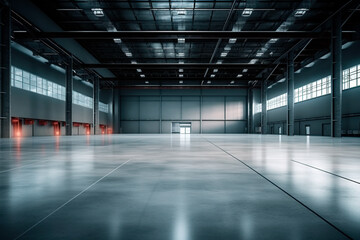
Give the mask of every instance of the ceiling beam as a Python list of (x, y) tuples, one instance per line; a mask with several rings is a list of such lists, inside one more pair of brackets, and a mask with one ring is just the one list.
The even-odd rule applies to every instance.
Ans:
[[(315, 38), (322, 39), (331, 38), (331, 32), (294, 31), (279, 32), (273, 31), (242, 31), (238, 32), (228, 31), (120, 31), (116, 32), (98, 31), (74, 31), (52, 32), (42, 32), (32, 33), (21, 31), (14, 31), (13, 35), (15, 39), (32, 39), (55, 38), (93, 39), (112, 39), (116, 38), (127, 39), (140, 39), (144, 40), (149, 39), (157, 40), (164, 39), (177, 39), (179, 36), (187, 39), (216, 39), (223, 38), (252, 39), (264, 39), (279, 38), (292, 39), (290, 38), (300, 39)], [(342, 33), (346, 34), (352, 34), (356, 33), (351, 31)]]
[(237, 77), (229, 78), (230, 77), (224, 78), (195, 78), (189, 78), (171, 77), (165, 78), (167, 77), (156, 78), (152, 77), (138, 78), (140, 77), (133, 78), (123, 77), (125, 78), (118, 77), (120, 78), (103, 78), (99, 79), (103, 82), (108, 81), (116, 82), (120, 82), (145, 81), (160, 81), (164, 82), (177, 81), (181, 80), (185, 82), (187, 82), (202, 81), (202, 80), (206, 81), (208, 80), (216, 82), (227, 81), (231, 81), (233, 80), (237, 82), (246, 83), (249, 81), (253, 81), (258, 80), (256, 81), (261, 81), (261, 79), (257, 78), (246, 77), (244, 78), (235, 78)]
[(91, 69), (97, 68), (120, 69), (151, 69), (149, 70), (158, 69), (201, 69), (205, 68), (220, 69), (240, 69), (244, 68), (251, 69), (256, 69), (271, 68), (275, 66), (271, 64), (260, 64), (238, 63), (225, 63), (221, 64), (211, 63), (186, 63), (182, 64), (178, 63), (141, 63), (137, 64), (125, 63), (102, 63), (100, 64), (82, 64), (80, 68), (93, 68)]
[(225, 86), (221, 85), (215, 86), (217, 85), (211, 86), (197, 86), (199, 85), (191, 86), (168, 86), (170, 85), (165, 86), (161, 85), (157, 86), (146, 86), (142, 85), (138, 86), (129, 85), (126, 85), (122, 86), (115, 86), (110, 88), (104, 87), (101, 88), (104, 89), (244, 89), (248, 88), (248, 86), (244, 86), (228, 85)]

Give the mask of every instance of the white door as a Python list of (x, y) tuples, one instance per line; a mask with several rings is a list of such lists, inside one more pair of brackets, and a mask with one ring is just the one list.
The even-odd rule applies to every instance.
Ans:
[(306, 126), (306, 135), (310, 135), (310, 126)]
[(186, 127), (185, 130), (186, 128), (185, 132), (186, 134), (190, 134), (190, 130), (191, 132), (190, 127)]
[(186, 132), (186, 128), (182, 127), (180, 127), (180, 134), (185, 134)]

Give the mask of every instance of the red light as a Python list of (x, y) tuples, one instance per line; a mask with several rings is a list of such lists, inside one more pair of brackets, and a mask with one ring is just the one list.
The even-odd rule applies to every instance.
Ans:
[(88, 131), (85, 133), (88, 135), (91, 133)]
[(104, 134), (104, 131), (102, 131), (102, 134)]
[(15, 134), (19, 137), (21, 136), (21, 132), (19, 131)]
[(56, 135), (59, 135), (59, 132), (57, 130)]

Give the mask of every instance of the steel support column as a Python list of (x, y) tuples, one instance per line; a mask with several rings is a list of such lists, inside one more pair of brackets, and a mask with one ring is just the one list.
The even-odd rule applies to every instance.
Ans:
[(287, 100), (288, 104), (287, 115), (287, 135), (289, 136), (293, 136), (294, 134), (294, 53), (295, 52), (291, 51), (288, 53), (287, 70)]
[(96, 75), (94, 78), (93, 85), (93, 125), (94, 135), (98, 134), (100, 133), (99, 122), (99, 90), (100, 92), (99, 85), (99, 79)]
[(72, 119), (72, 108), (73, 88), (73, 59), (71, 56), (68, 60), (67, 65), (68, 63), (66, 70), (66, 100), (65, 109), (66, 129), (66, 134), (67, 136), (71, 136), (72, 134), (72, 124), (73, 126)]
[(8, 1), (2, 1), (0, 7), (0, 44), (1, 48), (0, 53), (0, 108), (0, 128), (1, 138), (11, 138), (11, 48), (10, 44), (11, 28), (11, 12), (10, 7)]
[(262, 105), (261, 122), (261, 133), (263, 134), (267, 134), (267, 82), (265, 81), (263, 81), (261, 87), (261, 97)]
[(247, 105), (248, 119), (247, 129), (248, 127), (248, 133), (253, 133), (253, 90), (250, 86), (248, 89)]
[(333, 17), (332, 28), (332, 42), (331, 47), (332, 47), (331, 51), (332, 55), (332, 75), (331, 92), (332, 96), (331, 111), (331, 137), (341, 137), (342, 117), (342, 44), (341, 21), (341, 17), (340, 13)]
[(120, 90), (118, 89), (114, 89), (113, 92), (113, 102), (112, 107), (113, 105), (113, 112), (112, 110), (113, 116), (112, 114), (113, 120), (112, 119), (113, 126), (113, 133), (121, 133), (122, 129), (121, 128), (121, 108), (120, 110), (121, 104), (121, 99)]

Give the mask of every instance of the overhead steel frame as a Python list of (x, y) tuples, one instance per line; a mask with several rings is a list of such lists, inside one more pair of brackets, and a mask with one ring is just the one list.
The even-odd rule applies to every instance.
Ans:
[(271, 64), (260, 64), (238, 63), (224, 63), (220, 64), (214, 63), (182, 63), (184, 64), (178, 63), (140, 63), (136, 64), (126, 63), (101, 63), (97, 64), (82, 64), (80, 68), (96, 68), (119, 69), (139, 69), (137, 68), (146, 69), (169, 69), (167, 68), (178, 69), (180, 68), (185, 69), (199, 69), (206, 68), (229, 69), (237, 69), (241, 68), (254, 69), (259, 69), (275, 67), (277, 65)]
[(13, 34), (16, 39), (31, 39), (54, 38), (63, 38), (86, 39), (111, 39), (118, 38), (131, 40), (136, 39), (147, 40), (151, 39), (159, 41), (162, 40), (177, 40), (179, 36), (186, 38), (187, 40), (196, 39), (217, 39), (222, 38), (255, 39), (287, 38), (285, 39), (294, 38), (301, 39), (312, 38), (329, 39), (332, 33), (328, 32), (298, 31), (275, 32), (277, 31), (242, 31), (238, 32), (228, 31), (119, 31), (115, 32), (99, 31), (73, 31), (51, 32), (39, 32), (31, 33), (19, 31), (15, 31)]
[(342, 43), (341, 20), (341, 13), (339, 13), (333, 17), (332, 24), (331, 50), (332, 56), (332, 76), (331, 93), (332, 97), (331, 106), (331, 137), (341, 137), (342, 131)]
[(11, 47), (10, 43), (11, 31), (11, 12), (10, 5), (9, 1), (0, 1), (0, 20), (1, 18), (0, 27), (0, 48), (1, 46), (0, 55), (0, 117), (0, 130), (1, 138), (11, 138)]
[(294, 53), (295, 52), (291, 51), (288, 53), (287, 72), (287, 103), (288, 101), (287, 110), (287, 135), (289, 136), (293, 136), (294, 134)]

